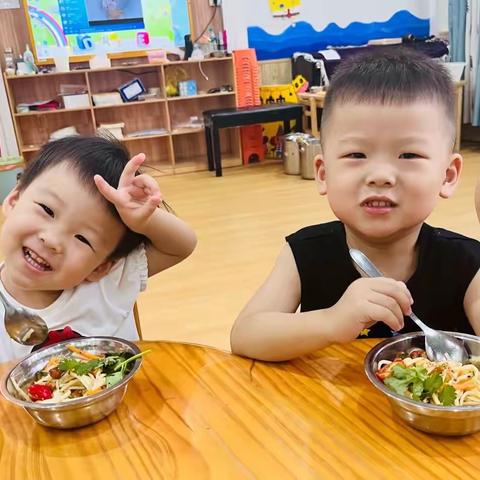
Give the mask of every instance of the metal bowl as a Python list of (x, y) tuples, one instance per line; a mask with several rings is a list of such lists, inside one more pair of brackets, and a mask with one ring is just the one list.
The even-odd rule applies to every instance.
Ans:
[[(374, 386), (387, 396), (394, 412), (403, 420), (414, 428), (428, 433), (451, 436), (457, 436), (470, 434), (480, 430), (480, 406), (463, 406), (449, 407), (427, 404), (412, 400), (396, 393), (391, 390), (381, 381), (375, 375), (380, 360), (393, 360), (397, 353), (408, 350), (415, 347), (425, 349), (424, 332), (416, 332), (396, 336), (380, 343), (370, 350), (365, 359), (364, 365), (367, 376)], [(448, 331), (457, 338), (463, 339), (472, 356), (480, 355), (480, 337)]]
[(122, 339), (111, 337), (86, 337), (66, 340), (44, 348), (33, 353), (23, 359), (5, 376), (0, 385), (0, 390), (4, 397), (11, 402), (24, 408), (39, 424), (49, 427), (64, 429), (75, 428), (92, 424), (102, 419), (115, 410), (125, 395), (128, 384), (141, 365), (141, 357), (134, 362), (130, 371), (119, 383), (96, 394), (90, 396), (59, 403), (36, 403), (19, 399), (11, 379), (13, 378), (21, 388), (31, 381), (35, 373), (43, 368), (50, 358), (55, 356), (71, 354), (66, 345), (74, 345), (79, 348), (97, 354), (112, 352), (129, 352), (135, 355), (141, 352), (135, 344)]

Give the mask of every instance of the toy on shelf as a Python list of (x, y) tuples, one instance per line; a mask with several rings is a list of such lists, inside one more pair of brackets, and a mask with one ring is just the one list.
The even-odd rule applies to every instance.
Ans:
[(169, 67), (166, 71), (166, 89), (165, 87), (167, 97), (172, 97), (179, 96), (179, 83), (188, 80), (188, 75), (185, 69), (181, 67)]
[[(260, 96), (263, 104), (280, 103), (298, 103), (297, 93), (302, 93), (308, 90), (309, 83), (302, 75), (297, 75), (290, 84), (264, 85), (260, 87)], [(275, 122), (263, 125), (263, 131), (264, 143), (267, 157), (272, 158), (280, 158), (282, 155), (283, 142), (282, 144), (283, 126), (282, 122)]]

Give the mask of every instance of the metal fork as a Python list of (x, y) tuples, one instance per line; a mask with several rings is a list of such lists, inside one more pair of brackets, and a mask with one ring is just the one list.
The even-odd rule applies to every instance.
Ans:
[[(469, 359), (469, 354), (465, 347), (464, 341), (444, 332), (433, 329), (425, 324), (412, 312), (409, 316), (423, 331), (425, 335), (425, 348), (427, 356), (431, 361), (446, 361), (450, 360), (464, 363)], [(364, 253), (356, 249), (350, 249), (349, 252), (352, 259), (362, 275), (366, 277), (383, 277), (383, 275), (368, 258)]]

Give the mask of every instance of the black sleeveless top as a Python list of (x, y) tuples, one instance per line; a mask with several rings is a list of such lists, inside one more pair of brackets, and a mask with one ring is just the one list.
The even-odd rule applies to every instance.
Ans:
[[(453, 232), (423, 224), (417, 242), (418, 252), (418, 262), (416, 270), (406, 284), (414, 300), (412, 307), (416, 315), (432, 328), (474, 334), (463, 307), (464, 296), (470, 283), (480, 267), (480, 242)], [(360, 277), (349, 256), (344, 226), (340, 221), (305, 227), (286, 238), (293, 252), (301, 283), (301, 311), (309, 311), (331, 307), (339, 300), (349, 285)], [(381, 321), (369, 328), (368, 337), (390, 337), (394, 333)], [(420, 330), (412, 320), (405, 318), (405, 324), (400, 333)]]

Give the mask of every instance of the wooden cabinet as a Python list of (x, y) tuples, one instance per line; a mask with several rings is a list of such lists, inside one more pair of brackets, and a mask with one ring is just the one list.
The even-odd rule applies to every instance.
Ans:
[[(117, 65), (105, 70), (77, 70), (69, 72), (13, 77), (5, 77), (9, 101), (19, 148), (26, 161), (30, 160), (41, 145), (47, 142), (52, 132), (68, 126), (75, 126), (78, 132), (84, 134), (94, 134), (100, 124), (124, 122), (124, 141), (132, 154), (143, 152), (147, 155), (146, 166), (150, 167), (152, 175), (180, 173), (207, 169), (206, 145), (202, 125), (185, 128), (185, 124), (194, 116), (202, 120), (202, 112), (209, 109), (234, 107), (236, 103), (235, 91), (207, 93), (211, 89), (234, 84), (232, 58), (228, 58), (173, 62), (162, 65), (147, 64)], [(61, 85), (86, 85), (90, 104), (82, 108), (16, 113), (16, 106), (21, 103), (29, 103), (58, 97)], [(138, 77), (147, 88), (159, 88), (159, 95), (152, 99), (130, 102), (117, 105), (95, 106), (91, 95), (114, 91), (121, 85)], [(225, 166), (241, 164), (240, 143), (237, 131), (233, 129), (222, 132), (222, 160)], [(198, 95), (185, 97), (166, 97), (166, 83), (172, 78), (176, 80), (193, 79), (197, 82)], [(155, 132), (138, 134), (150, 130)]]

